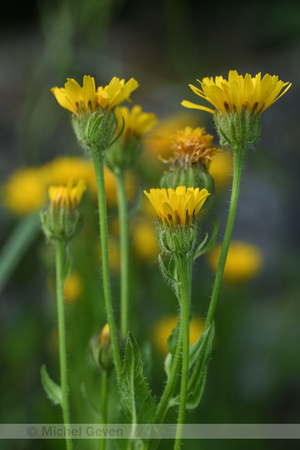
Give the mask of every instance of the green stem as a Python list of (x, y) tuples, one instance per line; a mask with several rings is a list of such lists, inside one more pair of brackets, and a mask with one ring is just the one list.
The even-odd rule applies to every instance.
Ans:
[[(60, 372), (62, 399), (63, 420), (65, 425), (70, 424), (70, 418), (68, 398), (68, 386), (67, 369), (66, 346), (65, 326), (64, 303), (63, 293), (64, 279), (63, 275), (64, 269), (66, 243), (62, 240), (56, 240), (56, 285), (57, 303), (58, 321), (59, 343)], [(67, 450), (72, 450), (72, 442), (67, 432), (66, 441)]]
[[(103, 425), (107, 424), (107, 411), (108, 402), (109, 380), (109, 376), (107, 372), (107, 371), (102, 370), (101, 373), (101, 425)], [(99, 444), (99, 450), (104, 450), (106, 445), (106, 438), (101, 438)]]
[(117, 184), (118, 207), (119, 213), (120, 239), (121, 265), (121, 290), (120, 313), (121, 321), (120, 319), (121, 336), (125, 339), (128, 331), (128, 310), (129, 302), (128, 298), (129, 286), (128, 284), (129, 280), (129, 226), (128, 221), (127, 208), (124, 171), (121, 169), (115, 173)]
[(182, 372), (181, 376), (180, 399), (179, 409), (176, 433), (175, 444), (174, 449), (176, 450), (180, 449), (185, 414), (186, 406), (189, 371), (189, 315), (191, 291), (191, 280), (192, 262), (189, 257), (180, 256), (177, 258), (179, 279), (181, 283), (180, 288), (181, 316), (182, 338)]
[(245, 146), (241, 146), (234, 149), (234, 168), (232, 188), (230, 204), (226, 228), (222, 247), (218, 265), (213, 289), (208, 312), (206, 320), (205, 329), (212, 323), (217, 300), (225, 266), (228, 251), (231, 239), (235, 218), (240, 187), (242, 168)]
[(117, 335), (114, 315), (113, 311), (111, 291), (108, 246), (107, 211), (104, 177), (104, 165), (103, 156), (96, 151), (92, 151), (95, 170), (98, 198), (101, 247), (102, 273), (105, 305), (108, 324), (115, 368), (118, 381), (120, 380), (122, 367)]

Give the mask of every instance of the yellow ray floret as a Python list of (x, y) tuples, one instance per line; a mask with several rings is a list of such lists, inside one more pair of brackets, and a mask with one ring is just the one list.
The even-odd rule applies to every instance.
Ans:
[(175, 190), (171, 188), (167, 189), (150, 189), (150, 193), (143, 191), (152, 204), (164, 225), (173, 223), (176, 227), (178, 222), (184, 227), (190, 222), (195, 215), (199, 212), (208, 196), (210, 195), (206, 189), (199, 190), (199, 188), (187, 188), (184, 186), (179, 186)]
[[(273, 76), (266, 74), (262, 79), (260, 72), (254, 77), (247, 73), (244, 77), (234, 70), (229, 71), (228, 81), (221, 76), (203, 78), (203, 81), (197, 80), (200, 84), (201, 88), (191, 85), (189, 86), (195, 94), (205, 99), (215, 107), (215, 110), (210, 108), (187, 101), (183, 101), (182, 105), (188, 108), (198, 109), (207, 111), (213, 114), (217, 111), (221, 113), (240, 111), (244, 108), (248, 111), (260, 114), (264, 111), (282, 96), (290, 87), (292, 83), (280, 81), (277, 76)], [(284, 87), (285, 89), (281, 92)]]
[(86, 183), (83, 179), (79, 180), (77, 185), (73, 186), (75, 181), (71, 178), (68, 182), (67, 186), (49, 186), (49, 197), (51, 201), (51, 204), (57, 207), (61, 208), (65, 207), (67, 210), (75, 208), (80, 202), (82, 198), (83, 194), (86, 189)]
[(104, 87), (100, 87), (96, 90), (94, 77), (84, 76), (82, 88), (74, 79), (68, 79), (63, 88), (54, 87), (51, 90), (59, 104), (64, 108), (68, 110), (76, 116), (82, 111), (93, 113), (98, 107), (112, 109), (117, 105), (126, 100), (130, 101), (130, 93), (138, 87), (137, 81), (132, 78), (125, 84), (125, 80), (114, 77), (108, 85)]
[(64, 108), (68, 110), (78, 117), (79, 110), (89, 110), (93, 112), (97, 109), (98, 102), (96, 94), (95, 81), (93, 77), (88, 76), (84, 76), (83, 81), (83, 88), (73, 79), (68, 78), (68, 81), (65, 83), (64, 88), (53, 87), (50, 91), (55, 95), (56, 99), (60, 105)]
[(103, 109), (107, 108), (110, 110), (125, 101), (130, 101), (130, 95), (134, 90), (138, 88), (139, 84), (136, 80), (132, 78), (126, 83), (124, 79), (121, 80), (115, 76), (108, 85), (104, 87), (98, 87), (96, 94), (98, 99), (98, 103)]

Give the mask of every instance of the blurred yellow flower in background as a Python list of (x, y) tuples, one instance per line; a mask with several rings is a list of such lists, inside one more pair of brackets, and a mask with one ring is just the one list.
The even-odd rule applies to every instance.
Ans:
[(135, 253), (141, 260), (146, 261), (152, 263), (157, 260), (158, 255), (160, 251), (154, 231), (151, 223), (145, 219), (141, 218), (135, 222), (131, 228), (131, 232), (132, 246)]
[[(159, 352), (164, 356), (168, 355), (167, 342), (168, 338), (173, 330), (176, 326), (179, 318), (175, 315), (169, 315), (161, 318), (156, 321), (153, 326), (151, 330), (151, 338), (153, 343)], [(192, 318), (190, 325), (190, 345), (193, 345), (199, 338), (204, 331), (205, 323), (203, 319), (198, 316)]]
[(129, 139), (134, 136), (135, 137), (139, 137), (149, 132), (158, 122), (156, 115), (153, 113), (147, 113), (142, 111), (142, 107), (136, 104), (131, 110), (127, 107), (115, 107), (115, 113), (118, 119), (119, 127), (121, 127), (123, 122), (122, 119), (124, 119), (124, 128), (122, 134), (122, 139)]
[[(48, 189), (50, 185), (67, 185), (69, 179), (73, 178), (75, 183), (81, 179), (85, 179), (88, 187), (94, 199), (98, 198), (97, 197), (96, 178), (92, 161), (76, 157), (58, 157), (51, 161), (41, 166), (33, 167), (26, 167), (16, 170), (7, 180), (1, 189), (2, 204), (9, 210), (15, 214), (19, 215), (23, 215), (35, 212), (41, 209), (44, 205), (47, 199)], [(105, 184), (107, 195), (107, 201), (109, 208), (117, 205), (117, 197), (115, 176), (105, 167)], [(126, 190), (128, 201), (132, 200), (136, 190), (136, 180), (130, 172), (126, 177)]]
[[(257, 276), (263, 264), (263, 256), (261, 250), (256, 246), (239, 241), (232, 241), (229, 248), (223, 277), (224, 281), (231, 283), (241, 283), (246, 282)], [(216, 272), (222, 245), (216, 245), (211, 251), (207, 253), (207, 260), (210, 267), (214, 272)]]
[(63, 293), (64, 291), (64, 300), (66, 304), (72, 304), (77, 302), (81, 295), (83, 291), (83, 281), (81, 277), (78, 273), (74, 272), (72, 272), (67, 278), (64, 284)]
[(221, 191), (225, 189), (231, 181), (233, 172), (233, 157), (231, 152), (220, 150), (213, 155), (208, 170), (210, 174), (213, 178), (216, 191)]
[(43, 178), (43, 175), (38, 168), (20, 168), (13, 173), (8, 180), (2, 187), (1, 192), (2, 202), (5, 207), (15, 214), (22, 215), (34, 212), (40, 210), (44, 205), (47, 199), (47, 187)]

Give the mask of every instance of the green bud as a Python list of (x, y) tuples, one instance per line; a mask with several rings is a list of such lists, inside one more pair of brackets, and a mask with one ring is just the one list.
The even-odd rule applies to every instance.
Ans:
[(177, 228), (172, 224), (165, 226), (160, 223), (157, 224), (156, 233), (158, 242), (162, 252), (171, 254), (184, 255), (188, 254), (192, 255), (198, 240), (198, 222), (195, 218), (188, 226), (184, 227), (178, 223)]
[(220, 136), (220, 141), (221, 145), (230, 145), (233, 149), (241, 145), (249, 145), (255, 143), (259, 137), (260, 133), (260, 114), (248, 111), (243, 107), (241, 111), (237, 111), (224, 113), (216, 112), (214, 115), (215, 123)]
[(113, 362), (113, 356), (108, 324), (106, 324), (100, 333), (96, 335), (91, 338), (89, 348), (92, 359), (95, 365), (100, 367), (103, 371), (108, 371), (113, 368), (114, 363)]
[(119, 169), (123, 170), (128, 168), (132, 166), (138, 157), (142, 149), (142, 142), (137, 136), (133, 136), (128, 139), (120, 139), (115, 142), (109, 149), (105, 154), (105, 162), (108, 167), (114, 172)]
[(81, 112), (78, 116), (72, 115), (72, 125), (78, 140), (81, 145), (92, 152), (95, 151), (102, 153), (108, 148), (109, 148), (117, 137), (116, 132), (118, 128), (118, 122), (115, 114), (113, 110), (106, 109), (104, 110), (96, 111), (91, 114), (85, 111)]

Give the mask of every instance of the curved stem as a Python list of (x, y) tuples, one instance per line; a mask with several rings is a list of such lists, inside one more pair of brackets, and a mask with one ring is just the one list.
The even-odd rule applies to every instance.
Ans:
[(182, 338), (182, 368), (180, 394), (180, 401), (176, 434), (174, 450), (180, 449), (185, 413), (186, 407), (187, 391), (189, 372), (189, 314), (191, 290), (191, 277), (192, 263), (190, 259), (183, 256), (177, 258), (178, 266), (178, 273), (181, 284), (180, 288), (181, 314)]
[(112, 345), (112, 351), (117, 378), (118, 382), (120, 379), (122, 367), (120, 353), (118, 343), (115, 320), (113, 310), (112, 302), (109, 265), (108, 244), (107, 215), (106, 199), (104, 177), (104, 165), (103, 156), (96, 151), (92, 152), (95, 170), (98, 198), (101, 248), (102, 274), (106, 315), (109, 328), (111, 345)]
[[(60, 372), (60, 377), (62, 397), (62, 407), (64, 424), (66, 425), (70, 424), (70, 418), (68, 398), (68, 392), (69, 388), (68, 386), (67, 369), (66, 346), (65, 326), (64, 303), (63, 293), (64, 279), (63, 275), (64, 269), (65, 253), (66, 245), (64, 241), (60, 240), (56, 240), (55, 246), (56, 248), (56, 286), (57, 304), (58, 322), (59, 344)], [(72, 442), (67, 432), (66, 437), (66, 446), (68, 450), (72, 450)]]
[(119, 215), (120, 237), (121, 266), (121, 289), (120, 312), (120, 328), (122, 337), (125, 339), (128, 331), (128, 308), (129, 302), (128, 297), (129, 285), (128, 287), (129, 275), (129, 226), (128, 221), (127, 208), (124, 171), (121, 169), (115, 173), (117, 184), (118, 207)]
[(228, 251), (231, 239), (235, 218), (240, 186), (241, 177), (243, 160), (245, 148), (243, 145), (234, 149), (234, 168), (232, 188), (230, 204), (226, 228), (222, 247), (218, 265), (213, 289), (208, 312), (206, 320), (205, 329), (212, 323), (217, 300), (225, 266)]

